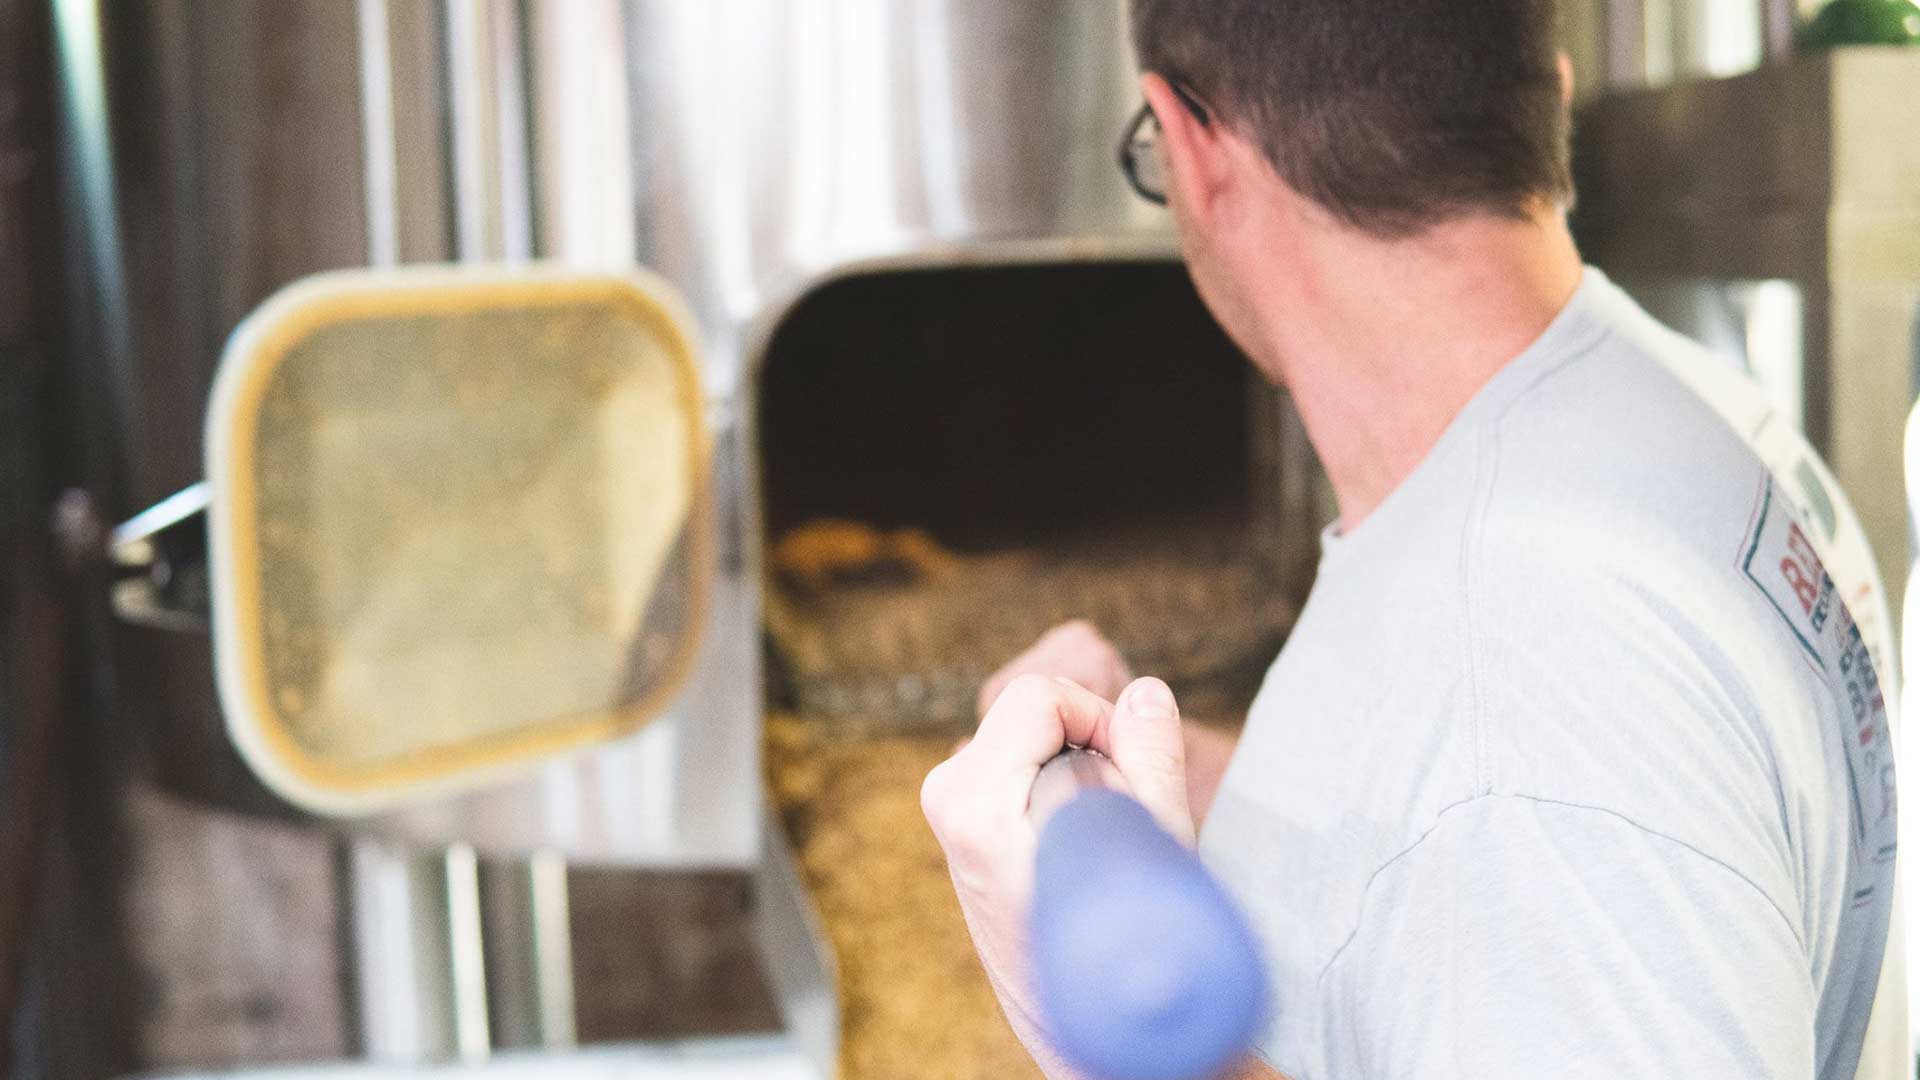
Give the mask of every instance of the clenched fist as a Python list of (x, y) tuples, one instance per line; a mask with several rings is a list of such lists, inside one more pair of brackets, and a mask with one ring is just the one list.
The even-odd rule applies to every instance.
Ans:
[[(1013, 675), (986, 711), (974, 738), (928, 775), (922, 790), (923, 809), (943, 849), (971, 936), (1010, 1023), (1050, 1078), (1065, 1080), (1073, 1075), (1048, 1046), (1034, 1002), (1025, 925), (1031, 904), (1037, 832), (1028, 815), (1030, 791), (1040, 767), (1069, 745), (1094, 748), (1112, 760), (1127, 788), (1173, 835), (1190, 844), (1195, 831), (1188, 804), (1181, 725), (1173, 695), (1163, 682), (1148, 677), (1119, 687), (1116, 703), (1066, 677), (1029, 673)], [(1073, 632), (1084, 645), (1086, 629)]]
[(1073, 620), (1051, 629), (1025, 652), (1011, 660), (985, 682), (978, 694), (976, 716), (982, 716), (1014, 679), (1022, 675), (1033, 674), (1067, 679), (1108, 701), (1114, 701), (1133, 678), (1129, 665), (1114, 646), (1087, 620)]

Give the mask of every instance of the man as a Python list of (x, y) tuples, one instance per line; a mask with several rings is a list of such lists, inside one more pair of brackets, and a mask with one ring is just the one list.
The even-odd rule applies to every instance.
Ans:
[(1022, 936), (1035, 846), (1024, 799), (1037, 767), (1068, 743), (1104, 750), (1169, 831), (1190, 838), (1248, 909), (1267, 946), (1278, 1011), (1244, 1074), (1253, 1077), (1846, 1077), (1899, 1064), (1859, 1060), (1889, 926), (1895, 832), (1885, 706), (1860, 637), (1780, 489), (1738, 435), (1670, 373), (1678, 342), (1579, 257), (1569, 234), (1568, 84), (1548, 0), (1134, 0), (1134, 33), (1159, 145), (1152, 149), (1198, 291), (1254, 364), (1290, 391), (1339, 501), (1311, 599), (1234, 746), (1182, 729), (1167, 686), (1131, 675), (1091, 627), (1058, 630), (989, 685), (977, 737), (929, 776), (922, 795), (981, 956), (1012, 1023), (1052, 1076), (1072, 1075), (1049, 1051), (1031, 1002)]

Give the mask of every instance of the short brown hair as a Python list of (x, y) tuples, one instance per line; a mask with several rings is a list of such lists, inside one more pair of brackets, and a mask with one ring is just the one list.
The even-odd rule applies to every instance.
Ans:
[(1411, 235), (1444, 221), (1479, 212), (1522, 218), (1539, 198), (1572, 202), (1568, 117), (1559, 81), (1554, 0), (1132, 0), (1133, 33), (1141, 67), (1188, 87), (1233, 127), (1255, 140), (1286, 183), (1355, 227), (1386, 238)]

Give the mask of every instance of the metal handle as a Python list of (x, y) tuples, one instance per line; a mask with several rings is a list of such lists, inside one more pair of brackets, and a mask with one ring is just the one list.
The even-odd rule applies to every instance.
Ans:
[(114, 578), (111, 588), (112, 607), (120, 618), (134, 624), (173, 630), (205, 632), (209, 628), (211, 611), (206, 513), (211, 497), (209, 486), (204, 481), (184, 489), (113, 529), (107, 550)]
[(1215, 1076), (1241, 1058), (1266, 1019), (1269, 988), (1256, 937), (1242, 913), (1193, 851), (1159, 826), (1147, 809), (1129, 794), (1114, 764), (1089, 750), (1070, 749), (1043, 767), (1032, 790), (1029, 813), (1040, 829), (1029, 940), (1041, 1013), (1055, 1050), (1099, 1080), (1198, 1080)]
[(1028, 814), (1036, 829), (1043, 830), (1055, 813), (1083, 791), (1093, 789), (1127, 791), (1124, 778), (1110, 759), (1092, 750), (1069, 747), (1042, 767), (1031, 788)]

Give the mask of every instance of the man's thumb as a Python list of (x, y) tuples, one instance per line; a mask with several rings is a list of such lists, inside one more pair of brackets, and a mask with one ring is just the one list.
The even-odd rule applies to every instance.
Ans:
[(1110, 723), (1111, 758), (1135, 795), (1165, 828), (1184, 843), (1194, 843), (1194, 831), (1188, 799), (1183, 740), (1177, 704), (1169, 687), (1158, 678), (1137, 678), (1121, 694)]

